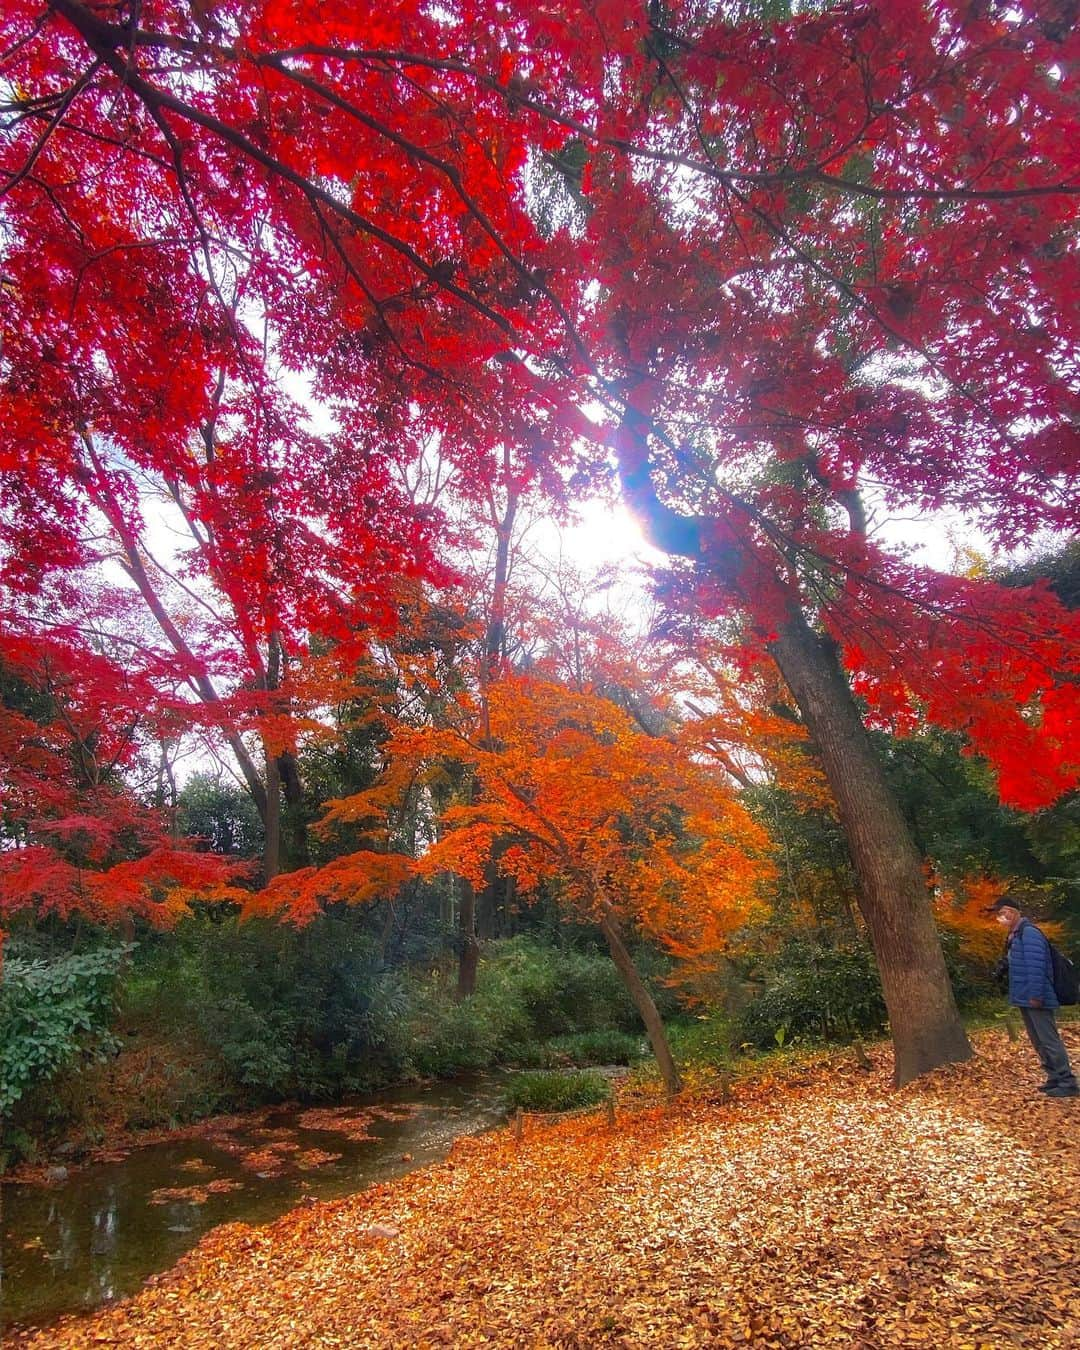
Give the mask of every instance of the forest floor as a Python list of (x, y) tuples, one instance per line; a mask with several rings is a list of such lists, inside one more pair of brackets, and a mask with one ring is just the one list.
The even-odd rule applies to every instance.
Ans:
[[(1035, 1090), (1041, 1076), (1030, 1047), (996, 1030), (975, 1034), (976, 1058), (893, 1091), (887, 1050), (879, 1048), (867, 1073), (848, 1055), (825, 1055), (737, 1085), (731, 1102), (701, 1089), (672, 1108), (621, 1108), (612, 1127), (601, 1113), (551, 1124), (529, 1119), (520, 1142), (510, 1130), (459, 1142), (446, 1162), (344, 1200), (301, 1207), (262, 1229), (230, 1224), (212, 1231), (177, 1267), (122, 1304), (18, 1338), (27, 1347), (178, 1347), (196, 1350), (292, 1350), (296, 1347), (763, 1347), (832, 1346), (890, 1350), (895, 1346), (1080, 1348), (1080, 1099), (1047, 1100)], [(1080, 1063), (1080, 1023), (1063, 1028), (1074, 1064)]]

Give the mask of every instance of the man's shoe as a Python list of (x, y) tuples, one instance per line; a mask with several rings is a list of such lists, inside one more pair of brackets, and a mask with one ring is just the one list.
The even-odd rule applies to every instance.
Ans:
[(1075, 1086), (1071, 1087), (1059, 1086), (1044, 1088), (1045, 1096), (1057, 1098), (1071, 1098), (1080, 1096), (1080, 1087)]
[(1041, 1093), (1047, 1093), (1053, 1090), (1056, 1086), (1056, 1084), (1052, 1082), (1046, 1082), (1038, 1086), (1037, 1090)]

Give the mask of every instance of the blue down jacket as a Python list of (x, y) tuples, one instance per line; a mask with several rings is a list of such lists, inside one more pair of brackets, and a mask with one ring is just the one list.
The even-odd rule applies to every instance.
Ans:
[(1012, 1005), (1022, 1007), (1030, 1006), (1032, 998), (1041, 999), (1043, 1008), (1057, 1009), (1058, 1002), (1053, 983), (1049, 943), (1040, 930), (1026, 919), (1022, 919), (1008, 941), (1009, 1000)]

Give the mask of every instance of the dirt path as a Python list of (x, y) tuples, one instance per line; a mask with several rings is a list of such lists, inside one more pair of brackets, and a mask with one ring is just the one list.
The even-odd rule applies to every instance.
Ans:
[[(447, 1163), (353, 1198), (295, 1211), (265, 1229), (228, 1226), (214, 1231), (178, 1268), (133, 1299), (86, 1319), (70, 1319), (22, 1343), (34, 1347), (172, 1347), (279, 1350), (307, 1347), (497, 1346), (758, 1347), (1080, 1347), (1080, 1100), (1044, 1100), (1034, 1089), (1039, 1077), (1030, 1050), (994, 1031), (977, 1037), (978, 1058), (893, 1093), (883, 1063), (866, 1075), (845, 1059), (787, 1078), (740, 1086), (731, 1106), (703, 1102), (620, 1117), (613, 1131), (598, 1118), (530, 1128), (520, 1146), (506, 1133), (460, 1143)], [(1074, 1061), (1080, 1061), (1080, 1026), (1065, 1029)]]

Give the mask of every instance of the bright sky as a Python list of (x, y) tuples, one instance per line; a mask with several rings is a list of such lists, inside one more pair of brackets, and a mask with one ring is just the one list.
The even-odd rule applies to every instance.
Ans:
[[(533, 526), (529, 538), (546, 553), (555, 556), (560, 550), (586, 572), (610, 563), (656, 564), (665, 562), (665, 556), (647, 543), (638, 523), (621, 502), (613, 505), (595, 498), (579, 507), (580, 523), (561, 529), (551, 524)], [(958, 517), (937, 515), (924, 518), (895, 518), (883, 520), (875, 533), (888, 545), (915, 549), (915, 562), (949, 572), (954, 566), (957, 546), (967, 542), (978, 548), (981, 542), (968, 524)]]

